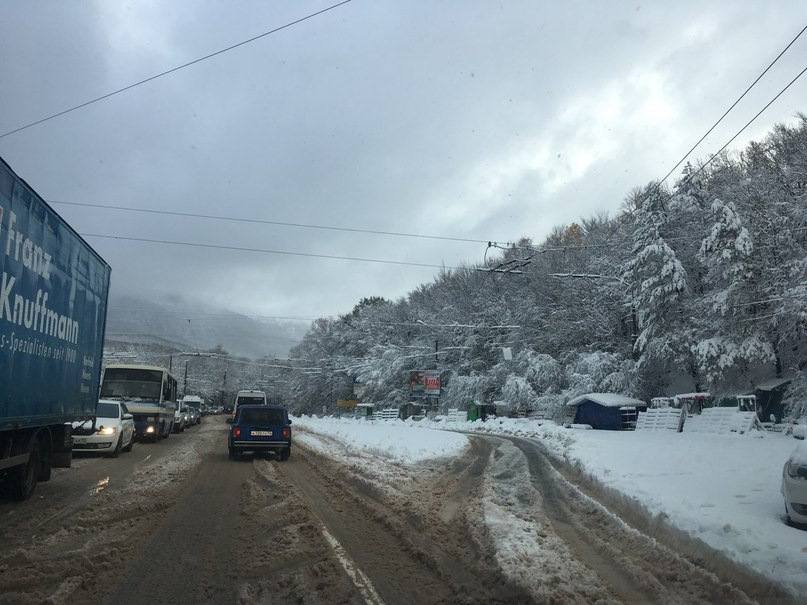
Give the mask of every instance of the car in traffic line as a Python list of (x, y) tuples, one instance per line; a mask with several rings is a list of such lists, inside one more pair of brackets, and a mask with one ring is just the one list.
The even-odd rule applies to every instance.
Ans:
[(266, 395), (264, 391), (254, 390), (238, 390), (232, 410), (232, 418), (235, 418), (238, 406), (245, 404), (261, 404), (265, 405), (267, 401)]
[(182, 401), (178, 401), (175, 413), (173, 427), (173, 433), (179, 433), (184, 431), (188, 423), (189, 416), (187, 406)]
[(93, 427), (92, 421), (76, 422), (72, 425), (72, 444), (73, 451), (84, 452), (95, 452), (107, 454), (113, 457), (117, 457), (121, 451), (131, 451), (135, 439), (133, 415), (128, 412), (125, 403), (114, 401), (102, 401), (97, 403), (95, 426)]
[(194, 412), (195, 422), (197, 424), (201, 423), (201, 420), (204, 415), (204, 410), (206, 406), (204, 398), (194, 395), (185, 395), (182, 400), (188, 408)]
[(785, 463), (783, 470), (781, 492), (784, 497), (787, 520), (789, 524), (795, 525), (807, 529), (807, 441), (801, 441)]
[(230, 459), (237, 459), (245, 452), (272, 452), (282, 461), (288, 460), (291, 453), (292, 438), (291, 425), (287, 410), (284, 406), (253, 404), (240, 404), (237, 409), (233, 418), (227, 418), (227, 422), (230, 426), (228, 437), (228, 450)]

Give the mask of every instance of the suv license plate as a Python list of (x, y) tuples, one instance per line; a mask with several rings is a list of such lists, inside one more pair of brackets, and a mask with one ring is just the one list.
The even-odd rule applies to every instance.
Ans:
[(272, 431), (267, 431), (259, 430), (257, 431), (252, 431), (249, 433), (253, 436), (272, 436)]

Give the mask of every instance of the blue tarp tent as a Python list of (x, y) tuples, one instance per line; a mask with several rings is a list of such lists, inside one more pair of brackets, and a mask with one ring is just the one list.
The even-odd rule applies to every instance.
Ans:
[(567, 403), (566, 406), (574, 411), (575, 423), (589, 425), (594, 429), (609, 430), (635, 430), (637, 413), (647, 411), (648, 404), (640, 400), (612, 393), (590, 393), (576, 398)]

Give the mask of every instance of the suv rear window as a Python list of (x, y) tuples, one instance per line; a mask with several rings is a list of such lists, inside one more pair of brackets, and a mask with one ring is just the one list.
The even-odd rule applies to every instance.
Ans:
[(282, 410), (274, 409), (266, 409), (249, 408), (242, 409), (239, 418), (239, 422), (252, 425), (265, 426), (285, 424), (285, 418)]

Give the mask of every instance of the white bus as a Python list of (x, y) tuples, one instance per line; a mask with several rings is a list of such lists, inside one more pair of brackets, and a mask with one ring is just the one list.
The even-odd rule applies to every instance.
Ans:
[(172, 431), (177, 397), (177, 381), (165, 367), (143, 365), (109, 364), (103, 370), (100, 393), (100, 400), (123, 401), (134, 418), (135, 424), (135, 434), (137, 438), (155, 442), (160, 438), (167, 438)]

